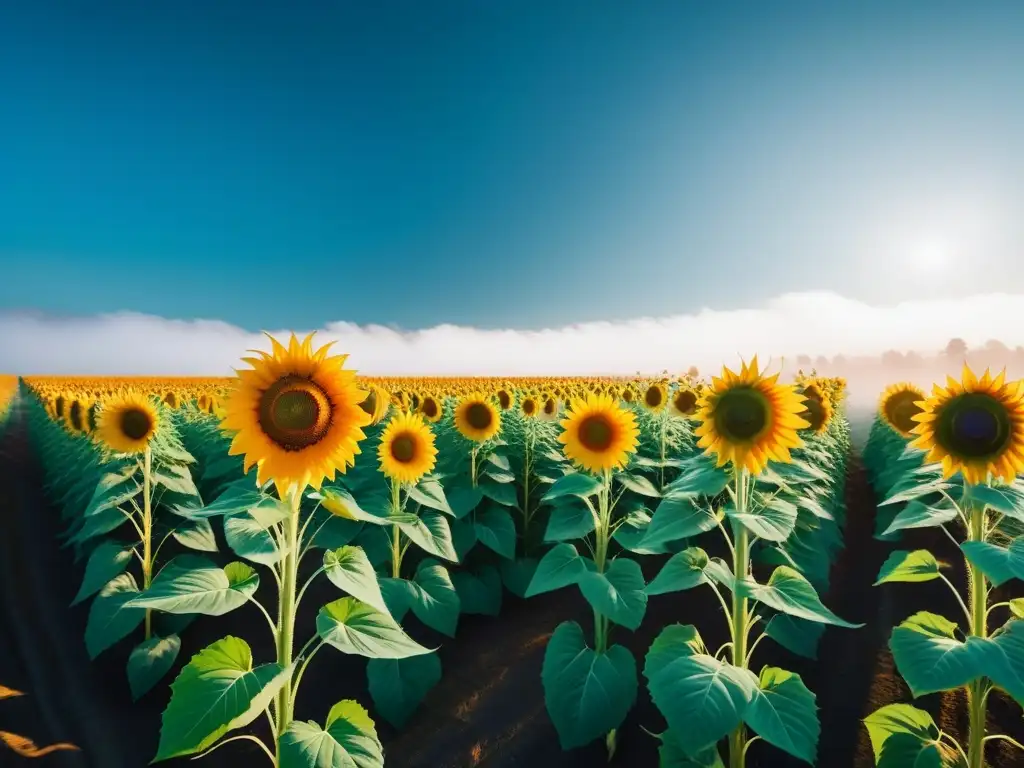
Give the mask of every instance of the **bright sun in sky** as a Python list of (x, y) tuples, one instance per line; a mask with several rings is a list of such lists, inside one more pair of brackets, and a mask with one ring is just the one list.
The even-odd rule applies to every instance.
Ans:
[(951, 253), (948, 246), (939, 242), (924, 242), (912, 249), (908, 255), (908, 264), (915, 272), (934, 276), (943, 271), (951, 262)]

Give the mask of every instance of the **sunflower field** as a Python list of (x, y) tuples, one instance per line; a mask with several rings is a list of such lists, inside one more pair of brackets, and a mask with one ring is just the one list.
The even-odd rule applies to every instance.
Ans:
[[(217, 753), (227, 761), (264, 758), (280, 768), (385, 765), (385, 737), (415, 726), (445, 678), (461, 672), (439, 653), (469, 622), (501, 622), (514, 605), (558, 597), (533, 685), (562, 750), (599, 746), (608, 761), (642, 738), (655, 744), (660, 766), (742, 768), (751, 756), (826, 766), (819, 699), (799, 670), (814, 670), (825, 631), (856, 634), (862, 626), (827, 605), (846, 539), (850, 428), (843, 410), (845, 381), (800, 373), (791, 384), (761, 370), (756, 359), (710, 378), (364, 378), (346, 366), (346, 357), (294, 337), (252, 357), (233, 379), (24, 378), (18, 391), (33, 451), (42, 462), (46, 495), (61, 517), (62, 545), (81, 576), (73, 604), (89, 607), (82, 642), (92, 660), (116, 658), (133, 700), (166, 700), (150, 758), (156, 763)], [(929, 398), (909, 384), (886, 390), (863, 457), (879, 506), (873, 518), (875, 539), (888, 553), (876, 584), (941, 580), (957, 594), (959, 621), (920, 611), (892, 630), (891, 655), (914, 697), (959, 687), (968, 691), (970, 724), (960, 742), (911, 703), (890, 703), (867, 715), (863, 730), (879, 766), (963, 764), (981, 768), (985, 746), (1014, 739), (986, 731), (985, 702), (993, 689), (1024, 696), (1024, 653), (1018, 652), (1020, 604), (993, 591), (1024, 574), (1019, 558), (1024, 492), (1015, 477), (1024, 464), (1024, 396), (1017, 385), (965, 371), (963, 380)], [(962, 552), (969, 580), (966, 599), (928, 548), (896, 549), (904, 534), (963, 523)], [(639, 723), (633, 711), (642, 700), (654, 708)], [(1002, 628), (987, 633), (990, 614), (1007, 618)]]

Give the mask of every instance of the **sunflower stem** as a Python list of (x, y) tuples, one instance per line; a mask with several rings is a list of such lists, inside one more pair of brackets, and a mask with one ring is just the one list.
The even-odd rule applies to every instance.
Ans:
[(528, 553), (529, 545), (529, 540), (528, 536), (531, 519), (530, 506), (530, 487), (532, 440), (533, 436), (532, 432), (531, 423), (528, 419), (525, 427), (526, 433), (524, 456), (523, 501), (523, 533), (524, 555)]
[[(286, 669), (292, 666), (296, 601), (299, 523), (301, 499), (301, 489), (293, 487), (289, 498), (290, 514), (283, 523), (284, 557), (281, 562), (281, 586), (279, 606), (279, 621), (277, 631), (277, 663)], [(294, 678), (289, 678), (278, 693), (276, 701), (276, 731), (277, 759), (279, 765), (281, 758), (281, 739), (290, 727), (293, 714), (293, 698)]]
[[(392, 578), (399, 579), (400, 575), (402, 556), (403, 551), (401, 545), (401, 530), (396, 523), (392, 528), (391, 542), (392, 548), (391, 564)], [(392, 480), (391, 487), (391, 514), (397, 516), (401, 511), (400, 495), (401, 491), (401, 485), (397, 482)]]
[(663, 492), (665, 483), (665, 463), (666, 455), (665, 451), (667, 411), (663, 409), (659, 416), (660, 424), (660, 455), (659, 478), (659, 492)]
[[(747, 644), (749, 629), (748, 602), (746, 597), (742, 595), (738, 585), (747, 577), (750, 569), (748, 532), (742, 523), (733, 521), (733, 568), (737, 586), (732, 593), (732, 615), (731, 622), (732, 638), (731, 653), (733, 666), (746, 669), (747, 664)], [(729, 736), (729, 768), (743, 768), (745, 764), (746, 742), (745, 726), (741, 723)], [(748, 470), (734, 466), (734, 478), (737, 515), (746, 514), (748, 503)]]
[(477, 488), (477, 470), (476, 461), (479, 444), (474, 441), (471, 451), (471, 483), (473, 488)]
[[(984, 756), (988, 681), (983, 677), (968, 685), (969, 732), (968, 737), (968, 768), (984, 768), (985, 763)], [(970, 635), (981, 638), (987, 637), (987, 608), (988, 588), (984, 574), (968, 560), (967, 569), (969, 587)], [(972, 504), (968, 511), (968, 541), (984, 541), (986, 530), (985, 509), (984, 505)]]
[[(144, 453), (143, 468), (143, 553), (142, 558), (143, 592), (149, 589), (152, 579), (153, 564), (152, 535), (152, 506), (151, 491), (152, 451), (151, 446), (147, 443)], [(145, 631), (145, 640), (149, 640), (152, 635), (152, 609), (146, 608), (145, 613), (144, 627)]]
[[(603, 473), (603, 484), (598, 496), (599, 512), (599, 520), (596, 532), (595, 551), (595, 562), (597, 573), (604, 573), (606, 565), (609, 540), (610, 519), (611, 471), (606, 469)], [(595, 636), (595, 653), (604, 654), (607, 649), (610, 628), (609, 619), (594, 608)], [(616, 749), (616, 730), (612, 729), (606, 736), (605, 742), (609, 761), (614, 754)]]

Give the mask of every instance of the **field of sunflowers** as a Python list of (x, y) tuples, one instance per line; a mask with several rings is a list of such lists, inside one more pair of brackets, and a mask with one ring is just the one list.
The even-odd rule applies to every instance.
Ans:
[[(930, 392), (900, 383), (883, 392), (863, 455), (852, 455), (843, 381), (800, 372), (790, 383), (760, 369), (757, 358), (712, 377), (382, 379), (358, 376), (341, 356), (294, 336), (250, 358), (232, 379), (2, 378), (0, 395), (11, 402), (3, 434), (4, 487), (21, 489), (3, 502), (4, 622), (41, 628), (36, 650), (6, 640), (0, 650), (23, 659), (0, 669), (34, 698), (83, 707), (80, 722), (45, 713), (0, 733), (12, 753), (105, 768), (268, 761), (279, 768), (621, 765), (675, 768), (811, 765), (826, 767), (1024, 766), (1020, 713), (1024, 690), (1024, 599), (1011, 596), (1024, 562), (1024, 387), (970, 370)], [(20, 591), (47, 580), (50, 598), (18, 601)], [(0, 728), (11, 721), (1, 699)]]

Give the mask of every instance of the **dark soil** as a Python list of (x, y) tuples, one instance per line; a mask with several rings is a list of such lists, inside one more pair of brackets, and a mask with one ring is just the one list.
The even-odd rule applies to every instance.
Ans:
[[(170, 697), (168, 677), (138, 703), (131, 703), (124, 667), (132, 642), (127, 640), (90, 662), (83, 641), (88, 605), (69, 607), (83, 571), (60, 546), (58, 515), (43, 498), (41, 470), (28, 444), (24, 419), (15, 411), (0, 447), (0, 683), (28, 693), (27, 697), (0, 702), (0, 729), (31, 737), (39, 744), (68, 740), (82, 747), (79, 753), (53, 753), (40, 764), (76, 768), (144, 768), (155, 753), (161, 713)], [(408, 618), (407, 629), (422, 643), (440, 647), (444, 677), (403, 730), (397, 731), (381, 720), (377, 727), (392, 768), (511, 768), (515, 766), (579, 768), (608, 765), (603, 743), (563, 753), (544, 707), (540, 673), (546, 642), (560, 621), (577, 620), (589, 635), (592, 615), (577, 591), (568, 589), (524, 601), (506, 594), (500, 618), (462, 616), (456, 640), (443, 638)], [(822, 730), (817, 765), (823, 768), (867, 768), (874, 765), (862, 718), (884, 704), (912, 699), (895, 671), (886, 644), (893, 625), (917, 610), (929, 609), (955, 618), (957, 606), (942, 584), (871, 586), (892, 545), (873, 540), (874, 501), (862, 469), (853, 462), (849, 474), (847, 544), (834, 568), (826, 603), (842, 617), (867, 624), (861, 631), (830, 628), (825, 632), (817, 662), (796, 658), (769, 642), (759, 645), (754, 665), (775, 664), (797, 671), (817, 694)], [(634, 633), (618, 628), (611, 639), (631, 649), (642, 671), (645, 652), (662, 627), (673, 622), (696, 624), (709, 647), (725, 640), (724, 620), (714, 596), (707, 589), (652, 598), (642, 627)], [(345, 697), (371, 705), (365, 682), (365, 661), (326, 649), (318, 655), (303, 683), (296, 716), (321, 722), (332, 704)], [(272, 659), (272, 641), (256, 608), (245, 607), (226, 619), (202, 619), (184, 631), (180, 663), (229, 631), (249, 642), (259, 662)], [(638, 703), (621, 729), (614, 765), (630, 768), (657, 766), (657, 741), (642, 731), (661, 732), (665, 724), (647, 696), (642, 677)], [(917, 704), (932, 711), (941, 727), (959, 735), (964, 725), (962, 696), (937, 694)], [(199, 762), (208, 766), (266, 765), (266, 758), (250, 741), (229, 744)], [(994, 695), (990, 709), (990, 729), (1024, 739), (1019, 707)], [(801, 763), (758, 741), (747, 756), (750, 768), (795, 767)], [(317, 607), (337, 596), (328, 583), (305, 598), (298, 626), (311, 634)], [(947, 562), (962, 562), (941, 534), (904, 543), (903, 547), (929, 546)], [(988, 759), (994, 768), (1024, 765), (1013, 751), (992, 748)], [(648, 579), (659, 571), (664, 558), (640, 559)], [(0, 766), (21, 764), (10, 753), (0, 752)], [(954, 566), (955, 581), (963, 582), (962, 565)], [(173, 760), (165, 765), (184, 766), (186, 760)]]

